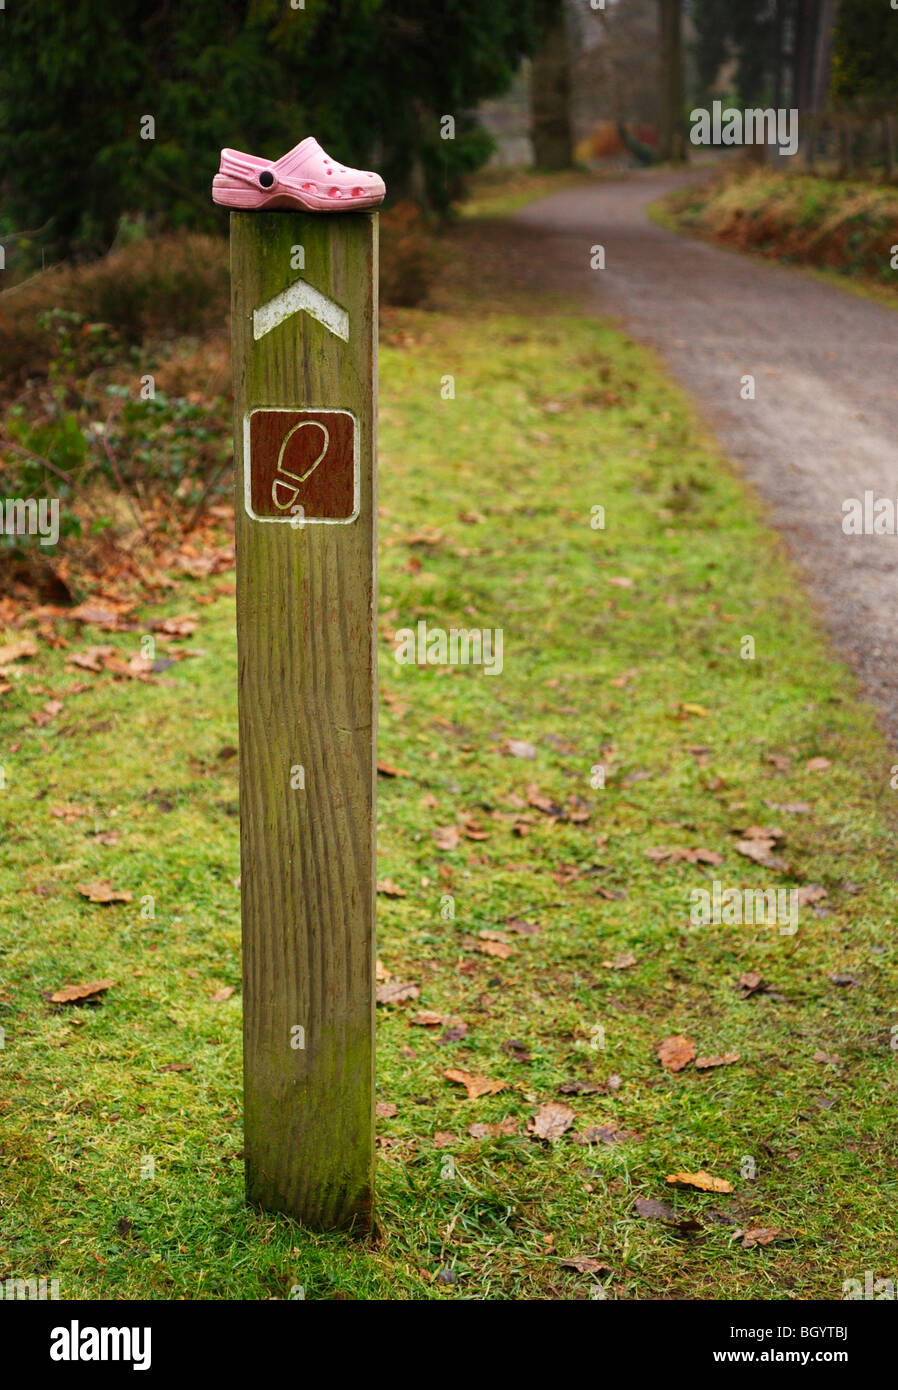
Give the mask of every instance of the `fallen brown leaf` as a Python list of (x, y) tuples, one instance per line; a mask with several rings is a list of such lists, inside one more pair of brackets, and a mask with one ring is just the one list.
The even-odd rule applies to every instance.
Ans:
[(210, 1002), (223, 1002), (232, 997), (235, 991), (235, 986), (224, 986), (210, 996)]
[(572, 1135), (573, 1140), (579, 1144), (605, 1143), (610, 1144), (631, 1141), (641, 1142), (645, 1137), (635, 1131), (617, 1128), (614, 1124), (607, 1124), (596, 1126), (590, 1126), (586, 1130)]
[(683, 1035), (671, 1035), (660, 1042), (657, 1048), (658, 1059), (662, 1066), (673, 1072), (678, 1072), (688, 1065), (695, 1056), (695, 1048), (692, 1042)]
[(112, 979), (102, 979), (83, 984), (78, 984), (65, 986), (52, 993), (49, 997), (50, 1001), (56, 1003), (64, 1003), (75, 1002), (92, 997), (106, 991), (116, 982)]
[(86, 806), (79, 805), (71, 803), (64, 803), (59, 805), (51, 806), (50, 811), (51, 815), (68, 823), (88, 814), (91, 808)]
[(751, 1228), (743, 1232), (741, 1243), (743, 1249), (750, 1249), (756, 1246), (768, 1245), (778, 1237), (781, 1231), (779, 1227), (765, 1228)]
[(455, 1069), (448, 1069), (443, 1072), (443, 1076), (448, 1080), (465, 1087), (469, 1099), (479, 1098), (484, 1095), (496, 1094), (507, 1088), (508, 1083), (479, 1076)]
[(401, 898), (407, 896), (407, 892), (394, 883), (391, 879), (388, 878), (377, 882), (377, 892), (382, 894), (390, 898)]
[(573, 1269), (580, 1273), (602, 1274), (612, 1272), (612, 1267), (606, 1263), (591, 1257), (573, 1257), (559, 1261), (562, 1267)]
[(0, 667), (11, 664), (17, 661), (34, 657), (38, 654), (38, 645), (32, 638), (25, 638), (18, 641), (0, 646)]
[(614, 960), (607, 960), (602, 962), (602, 967), (617, 970), (622, 970), (630, 968), (637, 964), (637, 958), (635, 954), (631, 952), (615, 955)]
[(740, 1060), (740, 1054), (737, 1052), (729, 1052), (725, 1054), (696, 1058), (695, 1061), (695, 1067), (699, 1070), (709, 1069), (732, 1064)]
[(576, 1118), (575, 1112), (566, 1104), (554, 1101), (543, 1102), (527, 1122), (526, 1131), (537, 1139), (553, 1142), (562, 1136), (572, 1125)]
[(105, 904), (116, 902), (132, 902), (132, 893), (126, 890), (117, 890), (113, 888), (110, 880), (95, 880), (88, 884), (76, 884), (77, 891), (91, 902)]
[(667, 1176), (666, 1181), (670, 1184), (676, 1184), (694, 1187), (703, 1191), (723, 1193), (729, 1193), (733, 1191), (731, 1184), (725, 1180), (713, 1176), (705, 1170), (700, 1170), (695, 1173), (680, 1172)]
[(376, 1004), (390, 1004), (403, 1002), (420, 996), (420, 986), (410, 982), (393, 981), (376, 987)]
[(475, 1139), (493, 1138), (516, 1135), (519, 1129), (519, 1121), (514, 1117), (510, 1116), (496, 1123), (476, 1123), (471, 1125), (468, 1130), (468, 1134)]
[(775, 843), (773, 839), (756, 838), (737, 840), (734, 847), (738, 853), (767, 868), (780, 872), (785, 871), (788, 867), (787, 862), (781, 857), (772, 853)]

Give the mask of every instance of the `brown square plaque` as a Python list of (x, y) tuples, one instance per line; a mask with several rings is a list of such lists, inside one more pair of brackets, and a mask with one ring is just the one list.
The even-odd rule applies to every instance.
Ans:
[(358, 421), (351, 412), (344, 410), (298, 410), (257, 408), (245, 416), (244, 441), (245, 477), (245, 506), (250, 517), (259, 521), (348, 522), (355, 519), (359, 510)]

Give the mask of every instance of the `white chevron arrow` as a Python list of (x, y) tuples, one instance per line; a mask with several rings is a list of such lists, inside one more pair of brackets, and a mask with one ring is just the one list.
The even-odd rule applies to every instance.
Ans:
[(253, 339), (258, 340), (296, 312), (306, 312), (336, 336), (345, 341), (349, 341), (349, 317), (348, 312), (305, 281), (299, 279), (266, 303), (253, 311)]

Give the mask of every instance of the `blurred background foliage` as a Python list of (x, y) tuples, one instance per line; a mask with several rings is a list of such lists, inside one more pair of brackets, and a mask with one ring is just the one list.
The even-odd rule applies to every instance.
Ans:
[[(383, 172), (394, 200), (409, 196), (436, 210), (446, 209), (464, 175), (486, 161), (492, 142), (468, 113), (483, 97), (503, 92), (535, 38), (532, 0), (495, 0), (476, 5), (453, 0), (309, 0), (295, 10), (284, 0), (182, 0), (175, 6), (167, 0), (29, 0), (6, 10), (0, 64), (0, 167), (6, 228), (36, 232), (52, 255), (92, 256), (110, 248), (124, 219), (144, 219), (156, 226), (215, 230), (226, 218), (209, 200), (220, 147), (232, 146), (275, 159), (312, 132), (336, 159)], [(440, 116), (456, 117), (455, 139), (440, 139)], [(148, 115), (155, 121), (155, 139), (141, 138), (141, 120)]]

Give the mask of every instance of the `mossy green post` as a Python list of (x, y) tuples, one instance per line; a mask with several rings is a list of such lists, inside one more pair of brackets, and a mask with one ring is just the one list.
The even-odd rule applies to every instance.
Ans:
[[(375, 762), (376, 726), (375, 635), (377, 214), (232, 213), (231, 218), (232, 337), (235, 427), (246, 1187), (248, 1201), (292, 1216), (314, 1229), (369, 1229), (373, 1202), (374, 1086)], [(244, 418), (257, 407), (349, 410), (359, 420), (359, 515), (346, 524), (272, 524), (252, 519), (245, 508)], [(348, 312), (349, 341), (343, 341), (305, 311), (293, 314), (256, 341), (252, 313), (301, 278)]]

